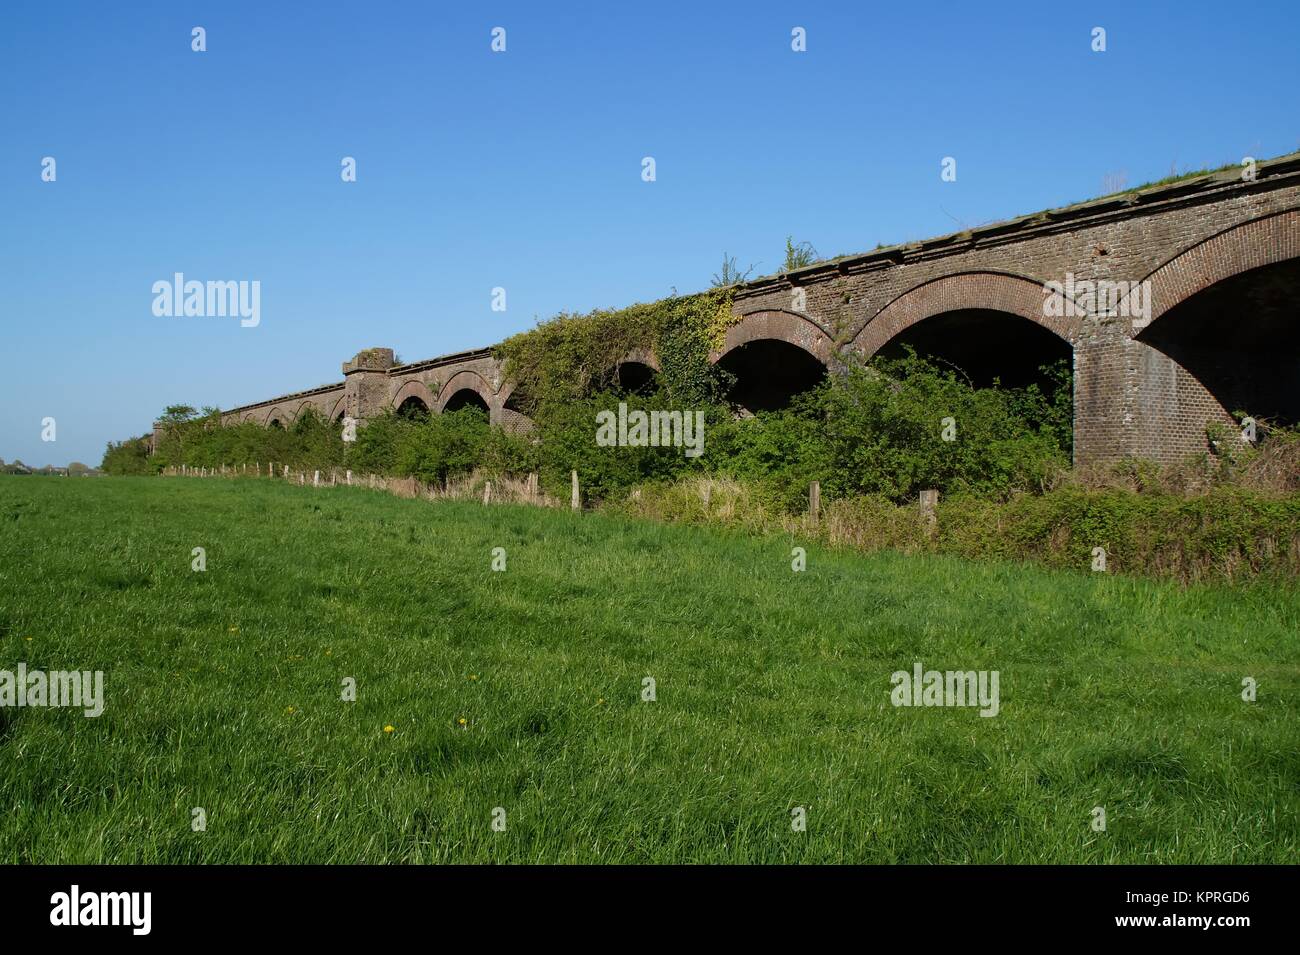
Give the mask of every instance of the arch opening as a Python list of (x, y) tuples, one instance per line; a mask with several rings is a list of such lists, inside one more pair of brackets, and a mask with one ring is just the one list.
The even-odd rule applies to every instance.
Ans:
[(504, 409), (522, 414), (528, 414), (532, 409), (532, 401), (528, 395), (521, 389), (516, 388), (510, 394), (505, 401), (503, 407)]
[(726, 395), (728, 401), (749, 413), (778, 410), (787, 407), (795, 396), (814, 388), (825, 378), (827, 370), (822, 362), (803, 348), (777, 339), (757, 339), (738, 346), (725, 354), (718, 360), (717, 367), (734, 378)]
[(268, 423), (268, 427), (276, 429), (283, 430), (284, 426), (281, 420), (277, 417), (271, 419)]
[(1254, 268), (1220, 281), (1193, 295), (1166, 311), (1134, 337), (1169, 357), (1200, 382), (1228, 414), (1245, 414), (1293, 426), (1300, 423), (1300, 317), (1296, 304), (1300, 291), (1300, 258)]
[(431, 413), (431, 409), (419, 396), (411, 395), (401, 402), (397, 409), (397, 416), (409, 421), (419, 421), (427, 419)]
[(490, 408), (487, 402), (475, 389), (465, 387), (459, 389), (449, 397), (443, 408), (444, 412), (456, 411), (468, 407), (476, 407), (482, 410), (485, 414), (490, 413)]
[(1018, 315), (991, 309), (960, 309), (937, 314), (911, 325), (889, 340), (876, 354), (885, 358), (901, 358), (909, 346), (921, 357), (941, 366), (958, 370), (976, 387), (989, 387), (998, 381), (1003, 387), (1020, 388), (1035, 384), (1047, 391), (1056, 387), (1053, 379), (1041, 369), (1072, 359), (1072, 349), (1069, 343), (1048, 329)]
[(618, 391), (629, 394), (643, 394), (653, 392), (658, 384), (658, 372), (651, 366), (645, 362), (634, 360), (626, 360), (618, 364), (615, 369), (613, 383)]

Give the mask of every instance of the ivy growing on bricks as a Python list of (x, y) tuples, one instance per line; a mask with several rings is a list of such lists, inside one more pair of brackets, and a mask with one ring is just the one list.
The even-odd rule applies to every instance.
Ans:
[(548, 411), (563, 403), (614, 388), (616, 368), (625, 357), (643, 350), (655, 354), (660, 364), (659, 385), (665, 399), (683, 407), (721, 403), (728, 385), (724, 374), (709, 363), (709, 354), (721, 345), (727, 328), (737, 320), (731, 310), (732, 294), (730, 289), (715, 289), (703, 293), (673, 297), (614, 310), (598, 310), (583, 314), (563, 313), (531, 330), (511, 337), (498, 346), (498, 356), (504, 360), (506, 378), (516, 382), (516, 393), (522, 395), (521, 410), (535, 418), (545, 418)]

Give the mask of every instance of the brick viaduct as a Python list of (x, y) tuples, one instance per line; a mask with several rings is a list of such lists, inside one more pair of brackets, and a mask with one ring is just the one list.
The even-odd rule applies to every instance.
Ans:
[[(977, 383), (1033, 381), (1040, 366), (1060, 357), (1074, 362), (1075, 463), (1139, 457), (1168, 462), (1205, 449), (1207, 423), (1232, 423), (1236, 411), (1295, 423), (1300, 417), (1300, 317), (1300, 153), (1260, 163), (1253, 181), (1235, 169), (1109, 197), (927, 240), (832, 260), (736, 287), (733, 308), (737, 320), (712, 358), (737, 377), (732, 399), (745, 408), (775, 407), (840, 364), (846, 348), (865, 356), (894, 353), (906, 345), (958, 367)], [(286, 426), (308, 405), (329, 418), (365, 418), (402, 406), (437, 412), (472, 404), (485, 408), (495, 424), (517, 430), (530, 424), (512, 403), (512, 388), (490, 348), (398, 365), (389, 349), (368, 349), (343, 365), (343, 382), (226, 410), (222, 421)], [(1047, 308), (1046, 282), (1058, 282), (1082, 305), (1087, 281), (1138, 284), (1111, 315), (1099, 308)], [(627, 356), (626, 372), (648, 376), (658, 366), (652, 353)]]

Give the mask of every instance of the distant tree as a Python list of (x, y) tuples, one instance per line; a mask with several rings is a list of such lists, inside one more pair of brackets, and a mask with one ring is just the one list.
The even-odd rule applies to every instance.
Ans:
[(795, 244), (791, 236), (787, 236), (783, 272), (789, 272), (812, 264), (819, 258), (816, 250), (806, 241)]
[(159, 420), (166, 425), (185, 423), (193, 419), (199, 414), (193, 406), (179, 404), (166, 407)]
[(157, 470), (150, 462), (150, 439), (146, 437), (139, 437), (120, 442), (109, 442), (101, 466), (103, 472), (116, 475), (129, 474), (149, 474)]
[(716, 288), (739, 284), (747, 281), (755, 267), (752, 263), (742, 274), (738, 268), (735, 257), (724, 255), (720, 273), (715, 273), (712, 279), (712, 286)]
[(186, 426), (197, 420), (200, 413), (192, 406), (184, 404), (168, 405), (158, 420), (162, 424), (164, 432), (163, 443), (170, 446), (174, 445), (174, 449), (168, 448), (173, 452), (167, 455), (168, 459), (181, 460), (184, 448), (184, 432), (190, 430)]
[(74, 461), (68, 464), (67, 469), (70, 474), (81, 474), (89, 471), (90, 469), (87, 465), (81, 462)]

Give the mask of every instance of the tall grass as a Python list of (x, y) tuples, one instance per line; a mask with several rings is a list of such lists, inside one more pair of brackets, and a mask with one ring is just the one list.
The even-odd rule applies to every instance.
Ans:
[[(1300, 848), (1300, 758), (1294, 740), (1300, 709), (1300, 599), (1293, 589), (1186, 587), (1106, 575), (1063, 573), (1012, 562), (828, 551), (799, 528), (756, 537), (559, 509), (404, 499), (359, 488), (311, 489), (280, 481), (132, 478), (74, 481), (0, 477), (0, 668), (103, 669), (107, 707), (97, 720), (64, 710), (0, 709), (0, 860), (16, 862), (1291, 862)], [(1002, 712), (988, 720), (967, 709), (896, 709), (889, 704), (890, 674), (919, 662), (938, 669), (998, 669)], [(709, 509), (735, 505), (726, 487), (710, 492)], [(792, 808), (807, 808), (807, 832), (792, 831)], [(357, 680), (357, 702), (339, 699), (344, 678)], [(207, 571), (190, 570), (195, 546), (206, 547)], [(1258, 680), (1258, 700), (1241, 700), (1245, 676)], [(1089, 827), (1095, 806), (1107, 809), (1107, 831)], [(807, 548), (807, 570), (792, 571), (793, 548)], [(207, 831), (191, 830), (193, 808), (206, 809)], [(492, 571), (493, 548), (504, 548), (507, 570)], [(656, 680), (656, 701), (642, 702), (644, 678)], [(495, 808), (506, 810), (506, 831), (491, 829)]]

